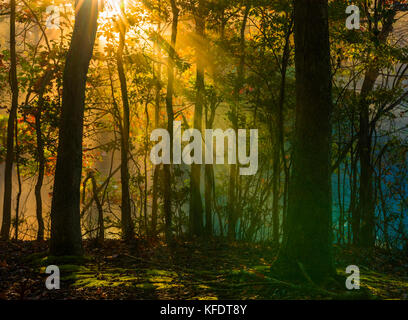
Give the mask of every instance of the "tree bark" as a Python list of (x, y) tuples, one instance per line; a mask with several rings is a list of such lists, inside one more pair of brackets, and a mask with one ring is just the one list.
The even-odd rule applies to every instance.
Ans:
[[(152, 213), (150, 230), (150, 234), (153, 239), (157, 237), (158, 204), (159, 194), (159, 184), (160, 166), (154, 166), (153, 174), (152, 209)], [(155, 86), (155, 129), (159, 128), (160, 117), (161, 101), (161, 63), (159, 62), (156, 69), (155, 76), (156, 85)], [(161, 50), (159, 46), (159, 39), (154, 42), (155, 49), (158, 57), (157, 60), (161, 61)], [(157, 29), (158, 36), (160, 33), (161, 25), (159, 21)], [(159, 1), (159, 12), (161, 12), (161, 4)]]
[[(369, 66), (363, 82), (360, 94), (360, 129), (358, 137), (359, 141), (360, 175), (359, 204), (359, 211), (358, 216), (354, 219), (361, 219), (358, 241), (359, 245), (366, 248), (372, 248), (375, 243), (375, 207), (373, 195), (373, 168), (371, 156), (372, 148), (372, 137), (370, 123), (370, 111), (369, 113), (370, 102), (368, 99), (369, 93), (374, 89), (375, 83), (380, 73), (380, 68), (376, 63), (376, 58)], [(388, 37), (392, 31), (393, 27), (395, 13), (389, 16), (385, 21), (382, 29), (378, 36), (378, 43), (386, 43)]]
[(42, 114), (44, 103), (44, 95), (46, 87), (50, 80), (52, 74), (52, 70), (48, 70), (44, 76), (40, 90), (38, 99), (37, 110), (35, 114), (35, 126), (37, 145), (38, 176), (37, 181), (35, 187), (36, 211), (36, 217), (38, 226), (37, 233), (37, 240), (40, 241), (44, 240), (44, 221), (42, 215), (42, 198), (41, 191), (43, 184), (45, 169), (44, 143), (41, 125), (42, 125)]
[[(330, 119), (332, 108), (331, 87), (330, 52), (328, 25), (328, 0), (295, 0), (294, 20), (295, 24), (296, 101), (296, 123), (293, 156), (293, 167), (289, 193), (289, 204), (287, 218), (287, 229), (277, 263), (273, 266), (292, 278), (307, 273), (316, 282), (334, 273), (331, 251), (331, 219), (330, 168), (330, 142), (331, 130)], [(279, 268), (283, 264), (285, 268)]]
[(42, 200), (41, 191), (43, 184), (45, 168), (44, 144), (42, 137), (41, 122), (41, 110), (38, 110), (35, 116), (35, 120), (37, 144), (38, 170), (38, 175), (37, 182), (35, 188), (36, 210), (36, 217), (38, 226), (37, 233), (37, 240), (40, 241), (44, 240), (44, 223), (42, 215)]
[[(240, 31), (240, 52), (241, 54), (239, 60), (237, 76), (234, 91), (234, 103), (232, 109), (232, 125), (235, 132), (238, 133), (239, 101), (240, 103), (240, 91), (244, 84), (244, 71), (246, 54), (245, 56), (245, 33), (250, 7), (246, 5)], [(239, 216), (237, 205), (237, 184), (238, 166), (233, 163), (230, 167), (229, 193), (228, 195), (228, 236), (229, 240), (236, 240), (236, 227)], [(237, 145), (235, 150), (238, 150)]]
[(80, 189), (82, 169), (82, 148), (85, 93), (87, 74), (93, 51), (97, 29), (98, 7), (98, 0), (76, 0), (76, 18), (69, 51), (67, 55), (63, 78), (62, 112), (60, 122), (58, 153), (51, 212), (51, 237), (50, 250), (52, 255), (83, 255), (80, 219)]
[[(201, 132), (202, 132), (202, 119), (205, 96), (205, 89), (204, 74), (205, 70), (203, 52), (204, 48), (203, 44), (205, 31), (205, 22), (203, 6), (203, 0), (199, 0), (199, 4), (198, 11), (195, 15), (197, 43), (195, 50), (196, 50), (197, 67), (196, 78), (196, 100), (194, 114), (194, 128)], [(189, 223), (190, 225), (190, 235), (199, 237), (203, 235), (203, 209), (201, 195), (201, 164), (192, 164), (191, 168), (190, 187)]]
[(99, 200), (98, 193), (98, 188), (96, 180), (94, 174), (91, 172), (89, 175), (90, 180), (91, 178), (92, 186), (93, 198), (95, 202), (98, 212), (98, 228), (97, 237), (96, 237), (99, 244), (102, 244), (104, 240), (104, 222), (103, 209), (101, 201)]
[(10, 85), (12, 93), (12, 102), (8, 120), (7, 133), (7, 149), (5, 165), (4, 182), (3, 216), (2, 225), (0, 235), (2, 240), (8, 240), (10, 236), (11, 215), (12, 197), (12, 178), (14, 154), (14, 140), (15, 122), (17, 117), (18, 101), (19, 92), (17, 74), (16, 40), (16, 0), (10, 0), (10, 58), (11, 62), (10, 73)]
[[(214, 203), (213, 195), (215, 194), (214, 169), (212, 164), (205, 164), (205, 189), (204, 193), (205, 199), (205, 233), (206, 237), (213, 237), (213, 218), (212, 220)], [(206, 108), (206, 129), (212, 129), (215, 118), (217, 105), (217, 101), (211, 101), (209, 110)], [(208, 115), (208, 111), (210, 112)]]
[(274, 246), (278, 247), (279, 243), (280, 234), (279, 229), (280, 231), (279, 225), (280, 221), (279, 212), (280, 182), (280, 155), (279, 140), (275, 138), (278, 134), (276, 133), (277, 129), (275, 129), (275, 137), (273, 161), (272, 194), (273, 194), (272, 209), (272, 225), (273, 229), (272, 234), (272, 239)]
[[(168, 65), (167, 69), (168, 73), (168, 78), (166, 98), (167, 128), (170, 135), (170, 141), (172, 141), (174, 133), (173, 130), (174, 113), (173, 108), (174, 82), (174, 72), (176, 52), (175, 48), (177, 39), (179, 15), (179, 10), (175, 0), (171, 0), (172, 18), (172, 26), (171, 41), (169, 50)], [(171, 164), (164, 164), (163, 169), (163, 173), (164, 177), (163, 182), (163, 189), (165, 224), (165, 234), (167, 242), (171, 241), (172, 234), (171, 230), (172, 220), (172, 214), (171, 209), (172, 201), (171, 178)], [(173, 147), (172, 145), (170, 153), (172, 159)]]
[(18, 239), (19, 227), (19, 222), (20, 218), (19, 214), (20, 210), (20, 203), (22, 191), (22, 183), (21, 176), (19, 159), (20, 157), (20, 152), (18, 140), (18, 123), (16, 118), (15, 125), (15, 147), (16, 155), (15, 157), (17, 178), (18, 184), (18, 190), (16, 198), (15, 220), (15, 241), (19, 240)]
[(280, 188), (281, 182), (280, 178), (281, 174), (281, 159), (283, 163), (283, 171), (285, 175), (285, 182), (283, 195), (284, 199), (284, 204), (282, 212), (282, 228), (283, 230), (286, 207), (286, 182), (289, 172), (285, 156), (284, 133), (284, 108), (286, 89), (286, 76), (290, 55), (290, 38), (293, 31), (293, 17), (291, 14), (289, 24), (285, 36), (285, 43), (282, 57), (281, 74), (281, 78), (278, 107), (277, 116), (277, 125), (276, 130), (273, 131), (275, 135), (275, 142), (276, 150), (274, 154), (273, 193), (273, 204), (272, 208), (273, 224), (273, 243), (277, 246), (279, 246), (280, 236), (280, 225), (279, 208)]
[(134, 236), (133, 222), (131, 216), (131, 206), (129, 184), (129, 169), (128, 167), (129, 155), (130, 109), (128, 95), (127, 82), (124, 69), (123, 58), (123, 53), (125, 45), (126, 23), (122, 20), (124, 13), (123, 2), (121, 2), (122, 15), (119, 19), (119, 46), (117, 52), (117, 66), (121, 90), (123, 109), (121, 131), (121, 211), (121, 217), (122, 239), (129, 242)]

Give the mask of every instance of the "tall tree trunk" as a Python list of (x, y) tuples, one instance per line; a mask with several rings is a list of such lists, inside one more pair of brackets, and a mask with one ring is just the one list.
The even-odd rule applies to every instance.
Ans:
[[(175, 0), (171, 0), (172, 16), (172, 26), (171, 41), (169, 50), (168, 65), (167, 69), (168, 73), (168, 78), (166, 98), (167, 128), (170, 135), (170, 141), (172, 141), (174, 133), (173, 130), (174, 113), (173, 108), (174, 82), (174, 74), (176, 51), (176, 45), (178, 28), (179, 14), (179, 10)], [(163, 189), (165, 224), (165, 235), (168, 242), (171, 241), (172, 235), (171, 229), (172, 221), (172, 216), (171, 207), (172, 203), (171, 178), (171, 164), (164, 164), (163, 169), (163, 173), (164, 177), (163, 182)], [(171, 159), (173, 152), (173, 146), (171, 146)]]
[[(196, 100), (194, 114), (194, 128), (201, 132), (202, 130), (202, 119), (205, 96), (205, 88), (204, 75), (205, 65), (203, 54), (204, 46), (205, 22), (203, 6), (203, 0), (200, 0), (198, 10), (195, 15), (197, 43), (195, 50), (196, 50), (197, 69), (196, 76)], [(201, 195), (201, 165), (193, 163), (191, 167), (190, 188), (189, 218), (190, 230), (190, 235), (199, 237), (203, 235), (203, 209)]]
[(153, 182), (152, 203), (152, 210), (151, 225), (150, 230), (151, 228), (150, 234), (152, 238), (156, 238), (157, 236), (157, 226), (158, 210), (159, 190), (159, 184), (160, 166), (155, 166), (154, 169), (153, 178)]
[(44, 144), (42, 136), (41, 123), (41, 116), (42, 112), (40, 107), (35, 116), (35, 124), (36, 130), (38, 166), (38, 176), (35, 188), (36, 210), (36, 217), (38, 226), (37, 233), (37, 240), (40, 241), (44, 240), (44, 223), (42, 215), (42, 200), (41, 191), (44, 179), (45, 165), (44, 148)]
[(213, 223), (212, 219), (213, 209), (212, 211), (213, 205), (213, 186), (214, 174), (213, 165), (209, 164), (206, 164), (205, 167), (205, 222), (206, 220), (205, 229), (205, 235), (210, 238), (213, 234)]
[[(360, 244), (364, 247), (374, 247), (375, 234), (374, 233), (375, 229), (373, 194), (373, 172), (371, 164), (371, 138), (369, 122), (369, 103), (364, 99), (359, 106), (361, 107), (360, 114), (359, 150), (360, 166), (360, 187), (359, 191), (360, 201), (360, 207), (359, 205), (361, 222), (360, 237)], [(365, 80), (363, 87), (364, 88), (367, 83)]]
[[(143, 161), (144, 169), (144, 189), (143, 206), (144, 222), (144, 226), (145, 230), (144, 231), (147, 238), (149, 236), (148, 219), (148, 208), (147, 210), (148, 204), (148, 171), (147, 166), (148, 148), (145, 148)], [(149, 143), (149, 131), (150, 119), (148, 109), (149, 103), (149, 99), (147, 99), (145, 103), (145, 115), (146, 119), (145, 132), (145, 145), (147, 146)]]
[(17, 115), (19, 90), (18, 86), (17, 71), (16, 42), (16, 0), (10, 0), (10, 58), (11, 62), (10, 73), (10, 84), (12, 95), (12, 102), (8, 120), (7, 133), (7, 149), (5, 165), (4, 182), (3, 216), (0, 235), (2, 240), (8, 240), (10, 236), (11, 215), (12, 195), (12, 178), (14, 154), (14, 128)]
[(20, 218), (19, 214), (20, 208), (20, 203), (22, 191), (22, 185), (20, 167), (19, 160), (20, 156), (20, 152), (18, 140), (18, 123), (16, 118), (15, 125), (15, 146), (16, 156), (15, 160), (16, 164), (16, 169), (18, 185), (18, 192), (16, 198), (15, 222), (15, 241), (19, 240), (18, 239), (19, 227), (19, 222)]
[(359, 231), (358, 229), (359, 234), (357, 238), (358, 244), (364, 247), (373, 247), (375, 238), (375, 224), (373, 196), (373, 172), (371, 162), (371, 152), (372, 148), (369, 119), (369, 106), (370, 104), (367, 98), (369, 94), (373, 89), (376, 81), (379, 75), (379, 71), (377, 67), (370, 66), (365, 76), (360, 94), (360, 107), (359, 128), (359, 132), (358, 136), (359, 140), (358, 148), (360, 163), (360, 176), (359, 199), (359, 211), (358, 216), (354, 218), (361, 220)]
[[(360, 170), (359, 208), (360, 210), (358, 219), (361, 219), (361, 226), (358, 244), (363, 247), (370, 248), (374, 246), (375, 240), (375, 207), (373, 193), (373, 168), (371, 156), (372, 148), (372, 139), (370, 121), (370, 114), (369, 110), (370, 104), (368, 97), (370, 93), (374, 88), (376, 80), (380, 74), (380, 68), (376, 63), (376, 58), (370, 66), (369, 66), (364, 79), (360, 93), (360, 117), (359, 146)], [(376, 32), (379, 30), (373, 30), (374, 34), (378, 33), (378, 43), (386, 43), (387, 40), (393, 29), (395, 13), (393, 13), (382, 23), (384, 24), (381, 32)], [(375, 28), (378, 26), (376, 22)]]
[(351, 150), (352, 157), (351, 162), (351, 171), (350, 204), (351, 221), (352, 237), (352, 241), (354, 245), (358, 245), (359, 241), (360, 229), (360, 221), (361, 223), (359, 204), (356, 198), (358, 193), (357, 188), (357, 160), (358, 162), (357, 156), (353, 156), (353, 150)]
[(278, 137), (278, 132), (277, 134), (278, 129), (275, 129), (274, 132), (275, 137), (273, 161), (272, 194), (273, 194), (272, 209), (272, 224), (273, 229), (272, 238), (273, 243), (276, 248), (279, 244), (279, 236), (280, 238), (279, 229), (280, 231), (279, 225), (280, 221), (279, 214), (279, 208), (280, 186), (280, 150), (279, 145), (280, 145)]
[[(204, 193), (205, 199), (205, 233), (206, 237), (212, 237), (213, 233), (213, 219), (212, 219), (214, 203), (213, 196), (215, 194), (214, 171), (212, 164), (205, 164), (205, 189)], [(216, 107), (217, 101), (212, 101), (210, 105), (210, 110), (206, 109), (205, 117), (206, 123), (206, 129), (212, 129), (215, 118)], [(210, 114), (207, 112), (210, 111)]]
[(97, 208), (98, 214), (98, 227), (97, 236), (96, 238), (99, 244), (102, 244), (104, 240), (104, 224), (103, 209), (101, 201), (99, 200), (98, 193), (98, 188), (96, 180), (94, 175), (92, 171), (89, 175), (90, 180), (91, 178), (92, 186), (93, 198), (95, 202)]
[[(272, 207), (273, 227), (273, 243), (277, 246), (279, 245), (280, 237), (280, 219), (279, 215), (280, 181), (281, 170), (280, 165), (282, 159), (285, 178), (285, 185), (286, 183), (286, 177), (289, 176), (289, 172), (285, 156), (284, 135), (284, 108), (286, 89), (286, 76), (290, 55), (290, 38), (293, 31), (293, 16), (289, 17), (290, 21), (285, 36), (285, 43), (282, 58), (282, 64), (280, 69), (281, 73), (281, 78), (277, 116), (276, 122), (277, 122), (276, 128), (273, 132), (275, 135), (275, 147), (273, 165), (274, 166), (273, 173), (273, 203)], [(286, 206), (286, 188), (285, 186), (283, 195), (284, 199), (284, 203), (283, 218), (284, 218)], [(282, 220), (282, 227), (284, 224)]]
[(121, 5), (122, 14), (119, 20), (119, 46), (117, 52), (117, 66), (119, 77), (123, 107), (121, 131), (121, 211), (121, 217), (122, 239), (126, 241), (131, 240), (134, 236), (133, 222), (131, 216), (131, 206), (129, 186), (129, 170), (128, 166), (129, 156), (129, 145), (130, 111), (128, 96), (127, 82), (124, 69), (123, 58), (123, 53), (125, 45), (126, 23), (123, 21), (124, 17), (124, 4), (122, 0)]
[[(152, 238), (157, 238), (157, 218), (158, 208), (159, 188), (159, 184), (160, 166), (154, 166), (153, 172), (153, 176), (152, 207), (152, 212), (150, 232)], [(159, 62), (155, 70), (155, 79), (156, 83), (155, 90), (156, 88), (155, 97), (155, 128), (159, 127), (160, 116), (161, 102), (161, 63)], [(159, 44), (159, 40), (156, 40), (154, 44), (155, 46), (155, 50), (157, 53), (158, 58), (156, 59), (159, 61), (161, 60), (161, 50)], [(157, 31), (158, 35), (160, 34), (161, 26), (160, 22), (158, 24)], [(161, 3), (159, 0), (159, 12), (161, 12)]]
[[(334, 272), (331, 251), (331, 216), (330, 173), (330, 139), (331, 131), (330, 118), (332, 109), (331, 90), (330, 52), (328, 25), (328, 0), (295, 0), (294, 20), (295, 24), (296, 99), (296, 122), (292, 177), (290, 181), (289, 204), (287, 219), (287, 229), (277, 263), (274, 267), (289, 276), (297, 277), (306, 273), (314, 280), (319, 281)], [(283, 264), (284, 268), (278, 269)]]
[(385, 201), (382, 183), (383, 177), (383, 166), (382, 161), (383, 155), (382, 153), (379, 157), (378, 170), (378, 187), (380, 199), (381, 206), (381, 210), (383, 215), (383, 222), (382, 226), (383, 228), (383, 232), (384, 242), (386, 249), (390, 249), (389, 242), (388, 223), (388, 219), (386, 203)]
[(40, 241), (44, 240), (44, 221), (42, 215), (42, 200), (41, 189), (42, 189), (45, 171), (44, 139), (43, 141), (41, 123), (42, 125), (42, 114), (44, 103), (44, 95), (46, 87), (50, 80), (52, 73), (51, 69), (46, 72), (43, 78), (42, 85), (40, 89), (37, 107), (37, 110), (35, 114), (35, 126), (37, 145), (38, 176), (35, 188), (36, 210), (36, 217), (38, 226), (37, 233), (37, 240)]
[(93, 51), (97, 29), (98, 7), (98, 0), (76, 0), (76, 16), (74, 29), (69, 50), (67, 55), (63, 78), (62, 112), (60, 121), (58, 153), (51, 212), (51, 237), (50, 250), (52, 255), (79, 255), (83, 254), (80, 218), (80, 189), (82, 169), (82, 154), (83, 126), (86, 80), (90, 61)]
[[(238, 133), (238, 119), (239, 115), (240, 91), (244, 84), (245, 53), (245, 33), (250, 7), (246, 5), (240, 31), (240, 56), (237, 75), (234, 91), (234, 103), (232, 109), (232, 125), (235, 132)], [(236, 240), (236, 227), (238, 219), (237, 196), (237, 179), (238, 167), (235, 163), (230, 166), (230, 179), (229, 183), (228, 206), (228, 236), (229, 240)], [(237, 146), (235, 150), (238, 150)]]

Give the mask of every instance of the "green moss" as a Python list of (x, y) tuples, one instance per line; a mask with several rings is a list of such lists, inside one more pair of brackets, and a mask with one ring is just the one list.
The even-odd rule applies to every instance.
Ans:
[(140, 283), (142, 284), (137, 284), (135, 287), (147, 290), (153, 290), (157, 288), (153, 285), (155, 284), (149, 283)]
[(78, 279), (73, 285), (73, 286), (84, 287), (113, 287), (121, 285), (121, 283), (119, 282), (115, 282), (107, 280), (98, 280), (97, 278), (89, 277), (90, 278)]
[(107, 287), (128, 286), (132, 286), (140, 279), (136, 276), (127, 274), (123, 274), (123, 269), (121, 269), (122, 272), (115, 272), (118, 270), (114, 269), (105, 271), (112, 271), (110, 272), (103, 272), (95, 274), (96, 273), (89, 273), (81, 271), (71, 276), (71, 279), (76, 280), (73, 284), (73, 286), (82, 287)]
[(367, 270), (360, 270), (360, 283), (361, 287), (365, 287), (373, 294), (378, 297), (385, 298), (400, 297), (404, 293), (408, 291), (408, 281), (402, 280), (391, 275)]
[(38, 252), (40, 253), (35, 253), (28, 255), (23, 260), (32, 265), (39, 265), (43, 259), (47, 256), (48, 253), (46, 252)]
[(148, 269), (146, 272), (146, 274), (151, 275), (165, 276), (170, 277), (177, 277), (177, 273), (172, 271), (166, 270)]
[(258, 266), (254, 266), (251, 268), (258, 272), (268, 273), (270, 270), (270, 266), (268, 265), (256, 265)]
[[(68, 265), (60, 265), (58, 266), (60, 270), (61, 274), (61, 275), (65, 273), (65, 274), (70, 273), (76, 273), (80, 272), (84, 273), (86, 272), (90, 273), (92, 271), (88, 269), (88, 268), (84, 266), (74, 265), (66, 264)], [(39, 268), (41, 273), (45, 273), (46, 267), (47, 266), (43, 266)]]

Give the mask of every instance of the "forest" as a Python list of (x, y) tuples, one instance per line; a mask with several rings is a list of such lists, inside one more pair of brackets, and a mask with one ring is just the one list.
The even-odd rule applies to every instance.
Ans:
[[(405, 1), (373, 0), (43, 0), (0, 0), (0, 300), (90, 299), (163, 300), (209, 300), (408, 299), (408, 5)], [(56, 266), (59, 275), (49, 289), (50, 266)]]

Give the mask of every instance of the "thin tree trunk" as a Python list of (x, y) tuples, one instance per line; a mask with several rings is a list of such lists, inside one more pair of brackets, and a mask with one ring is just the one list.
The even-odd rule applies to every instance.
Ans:
[(89, 176), (91, 180), (92, 184), (93, 199), (94, 199), (97, 208), (98, 214), (98, 225), (97, 240), (100, 245), (104, 240), (104, 225), (103, 208), (98, 196), (98, 189), (96, 180), (94, 174), (91, 172)]
[[(370, 124), (370, 115), (369, 111), (370, 103), (368, 100), (368, 96), (373, 89), (380, 72), (379, 66), (375, 64), (370, 65), (365, 75), (360, 94), (360, 117), (359, 146), (360, 170), (360, 187), (359, 191), (360, 203), (359, 209), (360, 209), (361, 226), (359, 238), (359, 245), (366, 248), (373, 248), (375, 241), (375, 208), (373, 194), (373, 171), (371, 155), (372, 149), (372, 138)], [(378, 43), (385, 43), (392, 32), (395, 14), (394, 12), (385, 22), (383, 28), (378, 35)]]
[(388, 250), (389, 248), (389, 243), (388, 224), (388, 220), (386, 204), (382, 188), (382, 169), (383, 171), (382, 164), (382, 153), (379, 157), (378, 172), (379, 172), (378, 177), (378, 187), (381, 205), (381, 207), (383, 215), (383, 232), (385, 245)]
[(44, 240), (44, 223), (42, 215), (42, 200), (41, 191), (43, 183), (44, 177), (45, 168), (44, 145), (42, 137), (41, 122), (41, 110), (39, 109), (35, 115), (36, 127), (37, 146), (38, 166), (38, 175), (37, 182), (35, 188), (36, 210), (36, 217), (38, 226), (37, 233), (37, 240), (40, 241)]
[[(350, 194), (351, 194), (350, 199), (350, 211), (352, 216), (351, 218), (353, 245), (359, 245), (360, 229), (360, 224), (361, 220), (360, 215), (359, 203), (356, 198), (357, 192), (357, 161), (358, 161), (357, 157), (352, 157), (352, 182)], [(351, 152), (353, 153), (353, 149)]]
[[(232, 109), (232, 125), (235, 132), (238, 133), (238, 124), (240, 96), (240, 91), (244, 84), (244, 71), (246, 54), (245, 56), (245, 33), (250, 7), (246, 5), (244, 15), (240, 31), (240, 56), (236, 82), (234, 90), (234, 103)], [(228, 206), (228, 236), (229, 240), (236, 240), (236, 227), (238, 219), (237, 194), (237, 184), (238, 167), (235, 163), (230, 166), (230, 179), (229, 183)]]
[[(172, 16), (172, 26), (171, 41), (169, 50), (168, 65), (167, 69), (168, 73), (168, 78), (166, 98), (166, 102), (167, 122), (168, 126), (167, 128), (170, 135), (170, 141), (172, 141), (174, 133), (173, 130), (174, 113), (173, 108), (174, 82), (174, 74), (176, 51), (176, 45), (178, 28), (179, 14), (179, 10), (175, 0), (171, 0)], [(172, 223), (172, 201), (171, 178), (171, 164), (164, 164), (163, 169), (163, 173), (164, 177), (163, 182), (163, 189), (165, 224), (165, 235), (168, 242), (172, 240), (172, 233), (171, 229)], [(173, 149), (172, 145), (170, 153), (172, 159)]]
[(369, 121), (369, 103), (366, 99), (367, 95), (373, 88), (378, 75), (378, 71), (370, 68), (366, 75), (361, 91), (360, 116), (359, 147), (360, 169), (360, 189), (359, 193), (360, 197), (360, 216), (361, 220), (360, 239), (360, 244), (364, 247), (374, 247), (374, 215), (373, 192), (373, 174), (371, 164), (371, 139)]
[[(151, 231), (151, 237), (156, 238), (157, 236), (157, 222), (158, 204), (159, 188), (159, 184), (160, 166), (154, 166), (153, 173), (153, 181), (152, 204)], [(155, 101), (155, 128), (159, 127), (160, 114), (161, 92), (161, 64), (158, 62), (155, 77), (156, 84)], [(158, 39), (155, 42), (155, 49), (158, 55), (158, 60), (160, 60), (161, 54), (161, 50), (158, 44)], [(161, 26), (159, 22), (157, 30), (158, 34), (160, 33)], [(161, 9), (159, 6), (159, 12)], [(160, 7), (160, 0), (159, 5)]]
[(37, 109), (35, 116), (35, 125), (37, 145), (38, 176), (35, 188), (36, 210), (36, 217), (38, 226), (37, 233), (37, 240), (40, 241), (44, 240), (44, 221), (42, 215), (42, 200), (41, 189), (42, 189), (45, 171), (45, 165), (44, 144), (41, 125), (42, 123), (42, 114), (44, 102), (44, 95), (45, 89), (52, 75), (52, 71), (48, 70), (44, 76), (42, 85), (39, 94)]
[(76, 16), (74, 29), (70, 46), (67, 56), (63, 79), (62, 113), (60, 121), (58, 153), (51, 212), (51, 237), (50, 250), (52, 255), (83, 255), (80, 219), (80, 190), (82, 167), (82, 151), (84, 110), (86, 79), (96, 37), (98, 12), (98, 0), (84, 0), (76, 2)]
[[(272, 240), (275, 247), (279, 246), (279, 240), (280, 236), (279, 231), (280, 230), (279, 225), (279, 207), (280, 185), (280, 151), (278, 139), (275, 139), (274, 149), (273, 164), (273, 175), (272, 180), (273, 178), (272, 189), (273, 196), (272, 207), (272, 228), (273, 226), (272, 235)], [(275, 133), (275, 137), (279, 134)], [(273, 130), (276, 131), (278, 130)]]
[[(148, 215), (147, 211), (148, 201), (148, 173), (147, 166), (148, 148), (145, 148), (144, 156), (143, 160), (144, 168), (144, 201), (143, 206), (144, 222), (144, 226), (145, 230), (144, 231), (147, 238), (149, 234), (148, 223)], [(145, 142), (146, 146), (148, 145), (149, 141), (149, 136), (148, 136), (150, 120), (148, 109), (148, 107), (149, 101), (147, 100), (145, 104), (145, 114), (146, 118), (145, 135)]]
[[(196, 62), (197, 66), (196, 77), (196, 99), (194, 113), (194, 128), (201, 132), (202, 130), (202, 120), (205, 95), (205, 64), (203, 55), (204, 49), (205, 20), (204, 15), (203, 0), (199, 0), (198, 11), (195, 15), (197, 43), (195, 48), (196, 52)], [(190, 188), (189, 219), (190, 231), (190, 235), (199, 237), (203, 235), (203, 208), (201, 194), (201, 165), (193, 163), (191, 167)]]
[(284, 132), (284, 108), (286, 89), (286, 76), (290, 55), (290, 38), (293, 32), (293, 17), (291, 14), (287, 31), (285, 37), (285, 43), (282, 57), (281, 76), (277, 122), (277, 127), (276, 131), (277, 139), (276, 146), (279, 151), (275, 151), (274, 166), (274, 185), (276, 186), (273, 190), (273, 222), (274, 226), (273, 241), (275, 245), (279, 245), (280, 238), (279, 231), (279, 213), (278, 202), (280, 182), (280, 162), (282, 159), (285, 178), (283, 192), (284, 202), (282, 216), (282, 229), (284, 229), (285, 215), (286, 214), (287, 182), (289, 178), (289, 170), (285, 155)]
[(18, 192), (16, 197), (15, 224), (15, 238), (16, 242), (18, 240), (19, 226), (19, 222), (20, 218), (19, 216), (20, 206), (20, 202), (22, 191), (22, 185), (20, 169), (19, 161), (20, 153), (18, 141), (18, 123), (16, 118), (15, 125), (15, 145), (16, 157), (15, 161), (16, 163), (16, 167), (18, 186)]
[[(215, 187), (214, 178), (214, 170), (212, 164), (206, 164), (205, 167), (205, 219), (206, 222), (205, 227), (205, 235), (208, 237), (212, 237), (213, 233), (213, 218), (212, 220), (213, 212), (213, 196), (215, 192), (214, 187)], [(206, 107), (206, 129), (212, 129), (215, 118), (216, 106), (216, 101), (212, 101), (210, 108), (210, 115), (208, 115), (208, 111)]]
[(0, 235), (2, 240), (8, 240), (10, 236), (11, 215), (12, 195), (12, 178), (14, 154), (14, 131), (15, 121), (17, 117), (18, 101), (19, 92), (17, 74), (16, 40), (16, 0), (10, 0), (10, 58), (11, 62), (10, 73), (10, 85), (12, 93), (12, 102), (8, 120), (7, 133), (7, 149), (5, 165), (4, 182), (3, 216)]
[(124, 3), (122, 0), (121, 5), (122, 15), (119, 19), (119, 46), (117, 52), (117, 65), (121, 90), (123, 109), (121, 131), (121, 211), (121, 217), (122, 239), (129, 242), (134, 236), (133, 222), (131, 216), (131, 208), (129, 184), (129, 166), (128, 162), (129, 150), (130, 110), (129, 104), (127, 84), (124, 68), (123, 59), (123, 53), (125, 45), (126, 23), (120, 19), (124, 19)]
[(154, 168), (153, 179), (153, 183), (152, 204), (152, 210), (151, 225), (151, 229), (150, 233), (152, 238), (156, 238), (157, 236), (157, 221), (158, 215), (157, 217), (158, 209), (158, 200), (159, 188), (158, 183), (159, 185), (160, 166), (155, 166)]
[(206, 164), (205, 167), (205, 218), (206, 216), (205, 222), (206, 220), (205, 229), (205, 233), (207, 237), (212, 237), (213, 233), (213, 224), (212, 217), (213, 211), (212, 209), (213, 201), (212, 197), (213, 193), (213, 184), (214, 174), (213, 165), (209, 164)]

